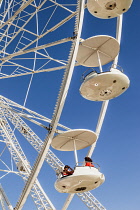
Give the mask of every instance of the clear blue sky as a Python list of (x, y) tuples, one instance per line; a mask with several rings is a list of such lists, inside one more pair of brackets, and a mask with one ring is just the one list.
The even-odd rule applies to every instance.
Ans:
[[(106, 180), (103, 185), (90, 192), (109, 210), (139, 210), (140, 182), (139, 183), (140, 171), (140, 166), (139, 162), (140, 158), (140, 136), (139, 132), (140, 118), (140, 95), (139, 91), (140, 77), (139, 63), (140, 59), (139, 53), (140, 45), (140, 29), (139, 25), (140, 17), (140, 0), (133, 0), (132, 7), (123, 15), (123, 24), (122, 37), (118, 64), (123, 68), (124, 72), (130, 79), (130, 87), (124, 94), (110, 101), (106, 115), (99, 138), (97, 145), (92, 157), (95, 162), (99, 163), (102, 172), (105, 174)], [(60, 123), (72, 129), (89, 129), (95, 131), (99, 115), (102, 102), (86, 101), (79, 93), (79, 88), (81, 84), (81, 75), (88, 68), (79, 66), (75, 68), (66, 102), (60, 119)], [(49, 118), (52, 117), (53, 111), (63, 74), (63, 70), (47, 73), (35, 74), (33, 80), (27, 101), (26, 107), (39, 113)], [(108, 20), (99, 19), (92, 16), (86, 9), (85, 14), (82, 33), (82, 38), (85, 39), (97, 35), (109, 35), (115, 37), (116, 23), (116, 18)], [(20, 77), (0, 80), (0, 94), (22, 105), (23, 105), (30, 78), (29, 76)], [(56, 179), (54, 171), (44, 162), (38, 178), (48, 196), (53, 203), (57, 210), (61, 210), (67, 196), (67, 194), (62, 194), (57, 192), (54, 187), (54, 183)], [(17, 175), (11, 174), (0, 180), (13, 206), (14, 206), (24, 186), (23, 181)], [(21, 135), (17, 133), (17, 135), (25, 153), (32, 166), (37, 156), (36, 151), (25, 141)], [(62, 152), (51, 149), (64, 164), (68, 164), (73, 167), (75, 164), (73, 153)], [(52, 33), (52, 37), (49, 37), (52, 41), (72, 35), (73, 30), (68, 23), (61, 33)], [(69, 50), (69, 45), (65, 45), (64, 49), (50, 49), (49, 53), (53, 56), (56, 52), (56, 58), (67, 59), (68, 53), (67, 46)], [(76, 195), (67, 210), (86, 210), (87, 208)], [(43, 141), (47, 133), (44, 129), (30, 123), (28, 124), (32, 128)], [(24, 207), (23, 210), (35, 209), (31, 199), (29, 198)], [(84, 150), (78, 151), (79, 161), (83, 161), (89, 148)], [(10, 158), (7, 152), (2, 158), (8, 162)], [(29, 60), (26, 65), (32, 65)], [(106, 65), (102, 68), (106, 70)], [(0, 148), (3, 149), (4, 143)]]

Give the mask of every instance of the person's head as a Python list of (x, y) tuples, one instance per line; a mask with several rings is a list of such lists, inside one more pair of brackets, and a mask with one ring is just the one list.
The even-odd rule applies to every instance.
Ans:
[(67, 165), (65, 165), (64, 169), (67, 170), (69, 169), (69, 166)]
[(92, 159), (89, 157), (85, 157), (85, 161), (92, 162)]

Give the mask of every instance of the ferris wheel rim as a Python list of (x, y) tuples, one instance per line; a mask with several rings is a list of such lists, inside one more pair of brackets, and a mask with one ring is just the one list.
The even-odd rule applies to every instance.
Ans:
[[(75, 13), (69, 16), (71, 17), (67, 18), (66, 19), (67, 22), (68, 20), (67, 19), (69, 19), (76, 15), (77, 12)], [(62, 24), (60, 21), (60, 25), (61, 25), (66, 21), (65, 20), (63, 22), (62, 20)], [(14, 64), (14, 62), (10, 61), (8, 61), (9, 63)], [(6, 62), (3, 60), (2, 63), (3, 64)], [(12, 56), (9, 56), (9, 58), (12, 58)], [(32, 1), (33, 0), (30, 0), (28, 3)], [(5, 59), (6, 61), (7, 63), (7, 59)], [(53, 209), (54, 209), (53, 205), (52, 208)], [(12, 16), (11, 21), (13, 18)], [(24, 47), (22, 50), (25, 49)], [(56, 29), (56, 27), (53, 28)], [(52, 32), (52, 30), (49, 31)], [(76, 38), (75, 36), (74, 40)], [(74, 43), (73, 39), (72, 40)], [(79, 9), (78, 11), (80, 11)], [(52, 2), (53, 2), (53, 1), (52, 0)], [(79, 4), (79, 1), (78, 2)], [(84, 2), (84, 1), (83, 0), (83, 2)], [(24, 5), (23, 6), (24, 8)], [(78, 22), (78, 19), (77, 20)], [(76, 21), (76, 23), (77, 23), (77, 22)], [(5, 23), (5, 25), (6, 25), (6, 24)], [(3, 26), (4, 26), (4, 25), (3, 24)], [(57, 26), (57, 25), (56, 24), (56, 26)], [(32, 41), (32, 43), (33, 43), (33, 42)], [(28, 44), (28, 46), (29, 46), (29, 45)], [(26, 47), (27, 49), (27, 46)], [(5, 54), (6, 54), (6, 53), (5, 52)], [(8, 54), (7, 53), (7, 55), (8, 55)], [(71, 63), (71, 60), (70, 61)], [(33, 73), (33, 72), (32, 71), (32, 73)], [(5, 76), (5, 75), (4, 74), (4, 76)], [(25, 202), (25, 199), (24, 200)]]

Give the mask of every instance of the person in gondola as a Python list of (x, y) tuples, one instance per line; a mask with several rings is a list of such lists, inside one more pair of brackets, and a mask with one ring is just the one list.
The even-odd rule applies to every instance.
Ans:
[(85, 157), (85, 166), (95, 167), (94, 166), (92, 163), (93, 162), (91, 158), (89, 157)]
[(72, 175), (74, 172), (74, 170), (69, 166), (67, 165), (66, 164), (62, 173), (63, 177), (64, 176)]

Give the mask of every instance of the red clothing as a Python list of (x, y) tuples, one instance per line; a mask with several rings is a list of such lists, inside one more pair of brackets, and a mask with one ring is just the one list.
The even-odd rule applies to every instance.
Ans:
[(85, 165), (86, 166), (94, 167), (94, 165), (90, 162), (86, 162)]
[(72, 171), (74, 170), (70, 171), (66, 170), (68, 171), (63, 170), (63, 174), (64, 176), (71, 175), (72, 175), (74, 171)]
[(74, 174), (71, 172), (66, 172), (68, 173), (64, 172), (63, 173), (64, 176), (70, 175)]

